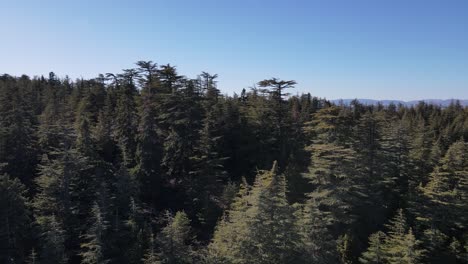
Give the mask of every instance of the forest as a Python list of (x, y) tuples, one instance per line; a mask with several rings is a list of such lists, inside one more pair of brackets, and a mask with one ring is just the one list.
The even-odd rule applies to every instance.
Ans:
[(245, 264), (306, 263), (316, 264), (337, 263), (413, 264), (422, 263), (468, 263), (468, 109), (455, 100), (448, 108), (421, 102), (414, 106), (393, 105), (363, 105), (356, 100), (348, 104), (336, 104), (309, 94), (294, 93), (295, 81), (273, 78), (262, 80), (252, 87), (231, 95), (222, 94), (218, 88), (218, 75), (204, 72), (193, 79), (180, 74), (174, 66), (139, 60), (134, 68), (113, 74), (101, 74), (91, 79), (60, 78), (52, 72), (47, 76), (0, 76), (0, 263), (59, 264), (93, 264), (116, 263), (144, 264), (167, 263)]

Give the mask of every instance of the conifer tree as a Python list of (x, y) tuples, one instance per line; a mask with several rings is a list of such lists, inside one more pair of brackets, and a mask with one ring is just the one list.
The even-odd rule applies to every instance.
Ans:
[(297, 256), (297, 248), (296, 244), (299, 238), (295, 229), (295, 219), (293, 216), (293, 209), (288, 203), (286, 196), (286, 182), (283, 175), (278, 172), (278, 164), (274, 162), (272, 169), (262, 175), (257, 176), (259, 179), (254, 186), (253, 192), (258, 191), (258, 207), (253, 213), (250, 226), (250, 232), (249, 244), (255, 250), (253, 255), (249, 256), (252, 261), (256, 263), (285, 263), (293, 261)]
[(214, 226), (220, 214), (219, 200), (223, 189), (224, 184), (227, 180), (227, 174), (224, 168), (224, 162), (226, 158), (222, 156), (223, 130), (222, 126), (223, 110), (220, 103), (215, 103), (214, 105), (208, 106), (208, 108), (202, 129), (200, 131), (200, 137), (194, 148), (194, 154), (190, 159), (193, 165), (190, 173), (193, 180), (189, 193), (194, 202), (194, 210), (198, 210), (198, 219), (201, 225), (210, 227)]
[(387, 234), (379, 232), (370, 236), (370, 245), (367, 251), (363, 253), (362, 257), (360, 259), (360, 263), (398, 263), (413, 264), (422, 263), (421, 261), (424, 255), (424, 251), (420, 247), (420, 241), (416, 239), (411, 228), (408, 227), (405, 216), (402, 209), (399, 209), (396, 215), (386, 226), (388, 230)]
[(300, 238), (295, 228), (295, 220), (293, 216), (293, 209), (286, 200), (286, 183), (284, 177), (277, 170), (277, 163), (275, 162), (271, 171), (261, 171), (257, 176), (254, 186), (250, 188), (245, 184), (241, 186), (238, 196), (224, 218), (218, 225), (212, 241), (208, 248), (208, 254), (211, 262), (228, 263), (286, 263), (290, 261), (297, 261), (299, 249), (296, 244)]
[(120, 153), (113, 135), (114, 131), (113, 130), (114, 127), (112, 118), (113, 116), (113, 105), (110, 91), (108, 91), (106, 97), (105, 102), (103, 108), (99, 111), (97, 119), (97, 123), (92, 132), (93, 141), (94, 141), (96, 145), (95, 149), (100, 158), (104, 161), (110, 163), (115, 163), (120, 160)]
[(4, 75), (0, 82), (0, 162), (3, 166), (0, 167), (0, 172), (7, 173), (12, 177), (21, 179), (25, 184), (29, 184), (32, 178), (34, 171), (34, 167), (37, 162), (36, 157), (36, 141), (34, 127), (37, 123), (36, 118), (32, 111), (30, 102), (27, 101), (22, 87), (18, 87), (17, 81), (13, 77)]
[(158, 255), (156, 249), (156, 245), (154, 235), (155, 234), (151, 233), (149, 247), (143, 259), (143, 264), (157, 264), (161, 263), (159, 262)]
[(360, 263), (369, 264), (380, 264), (384, 263), (385, 259), (384, 244), (387, 237), (385, 233), (379, 231), (369, 236), (369, 246), (367, 250), (362, 255), (359, 259)]
[(65, 245), (66, 241), (66, 237), (64, 228), (62, 224), (58, 222), (54, 214), (50, 216), (41, 217), (39, 224), (41, 236), (40, 237), (41, 244), (40, 259), (40, 263), (45, 264), (65, 264), (69, 259)]
[(12, 178), (5, 174), (0, 176), (0, 263), (7, 263), (11, 260), (15, 262), (20, 262), (24, 260), (25, 243), (28, 236), (28, 227), (30, 224), (29, 212), (27, 207), (28, 201), (26, 197), (26, 187), (16, 178)]
[(38, 254), (37, 253), (34, 248), (31, 251), (30, 255), (29, 255), (27, 260), (26, 263), (29, 264), (39, 264)]
[(357, 155), (355, 151), (350, 147), (351, 141), (347, 126), (349, 118), (336, 107), (332, 107), (322, 109), (315, 114), (313, 122), (306, 128), (312, 136), (312, 144), (307, 148), (311, 153), (311, 158), (309, 171), (303, 175), (308, 180), (314, 189), (309, 195), (315, 202), (320, 210), (326, 212), (325, 216), (329, 218), (325, 221), (330, 225), (332, 235), (336, 238), (341, 234), (356, 220), (357, 214), (356, 208), (364, 203), (366, 199), (366, 194), (363, 188), (363, 175), (356, 170)]
[(300, 239), (299, 243), (301, 252), (301, 259), (302, 263), (308, 263), (308, 262), (320, 264), (332, 263), (338, 261), (337, 257), (336, 244), (335, 240), (331, 235), (328, 229), (329, 224), (326, 222), (329, 217), (327, 217), (325, 212), (320, 211), (314, 199), (308, 199), (305, 205), (300, 205), (295, 215), (297, 219), (296, 224)]
[(244, 179), (240, 186), (237, 194), (229, 208), (225, 213), (216, 226), (213, 238), (208, 246), (205, 254), (206, 262), (209, 263), (247, 263), (247, 259), (246, 255), (249, 250), (246, 245), (246, 241), (249, 237), (249, 230), (248, 226), (250, 222), (250, 216), (251, 216), (249, 208), (254, 207), (256, 201), (251, 195), (251, 188)]
[(176, 195), (175, 199), (165, 202), (169, 204), (184, 198), (182, 194), (191, 188), (193, 180), (190, 174), (193, 164), (190, 159), (194, 154), (195, 143), (199, 141), (199, 133), (202, 123), (202, 109), (200, 103), (200, 95), (196, 88), (193, 80), (188, 80), (184, 85), (183, 89), (172, 94), (164, 101), (161, 112), (160, 119), (165, 131), (164, 146), (164, 155), (161, 163), (165, 172), (165, 182)]
[(340, 236), (337, 240), (337, 250), (339, 259), (339, 263), (344, 264), (349, 264), (353, 263), (352, 256), (352, 239), (348, 233), (343, 234), (345, 235)]
[(284, 90), (294, 88), (296, 81), (292, 80), (286, 81), (275, 78), (271, 78), (259, 82), (258, 85), (264, 88), (270, 88), (271, 90), (265, 91), (270, 94), (272, 104), (271, 108), (274, 113), (274, 124), (277, 135), (276, 141), (274, 145), (277, 149), (277, 155), (275, 158), (278, 162), (280, 166), (286, 167), (289, 154), (288, 141), (289, 138), (286, 136), (287, 132), (290, 128), (290, 121), (287, 114), (287, 105), (285, 104), (284, 97), (289, 95), (289, 93), (285, 93)]
[(193, 263), (193, 252), (190, 243), (192, 239), (190, 221), (184, 212), (177, 212), (174, 217), (170, 213), (166, 213), (166, 218), (167, 224), (161, 231), (157, 237), (158, 244), (160, 249), (159, 258), (161, 263), (173, 264), (180, 263)]
[[(46, 156), (44, 157), (40, 167), (39, 176), (35, 179), (38, 186), (38, 192), (33, 201), (34, 214), (37, 222), (42, 233), (51, 234), (51, 239), (55, 239), (55, 235), (67, 240), (67, 251), (79, 247), (79, 234), (87, 228), (86, 224), (79, 221), (88, 217), (95, 194), (94, 187), (89, 180), (90, 172), (91, 167), (87, 159), (74, 149), (50, 153), (50, 159)], [(60, 232), (48, 229), (55, 226), (59, 226)]]
[(156, 120), (157, 114), (155, 94), (155, 80), (153, 80), (154, 76), (148, 73), (148, 79), (146, 82), (145, 87), (142, 93), (142, 104), (140, 114), (140, 123), (138, 129), (136, 156), (137, 163), (135, 169), (135, 173), (137, 177), (141, 196), (143, 201), (155, 204), (160, 199), (162, 183), (162, 172), (160, 166), (162, 158), (162, 142), (158, 133), (158, 125)]
[(82, 237), (84, 241), (80, 246), (82, 250), (80, 254), (82, 258), (82, 263), (91, 264), (102, 264), (109, 263), (110, 260), (106, 258), (106, 233), (108, 226), (108, 222), (106, 219), (107, 217), (98, 204), (94, 203), (92, 210), (92, 217), (90, 218), (91, 222), (89, 227), (86, 233)]
[(117, 141), (122, 151), (123, 161), (126, 166), (130, 168), (134, 166), (134, 160), (136, 145), (137, 125), (138, 121), (137, 110), (135, 99), (137, 92), (134, 80), (137, 74), (134, 70), (128, 70), (121, 76), (122, 80), (122, 85), (119, 86), (116, 108), (115, 119), (115, 129)]

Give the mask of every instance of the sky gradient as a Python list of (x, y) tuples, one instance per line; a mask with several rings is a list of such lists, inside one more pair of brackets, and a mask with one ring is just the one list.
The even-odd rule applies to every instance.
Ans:
[(410, 100), (437, 98), (442, 99), (468, 99), (468, 0), (394, 0), (390, 1), (370, 0), (297, 0), (281, 1), (239, 0), (235, 1), (213, 0), (176, 0), (92, 1), (44, 0), (40, 1), (0, 0), (0, 73), (40, 75), (53, 71), (61, 77), (95, 77), (98, 73), (116, 72), (133, 67), (137, 60), (151, 60), (158, 63), (176, 65), (180, 73), (193, 78), (202, 71), (219, 74), (219, 88), (226, 93), (238, 92), (265, 78), (276, 77), (288, 80), (296, 80), (298, 84), (292, 93), (308, 92), (327, 99), (348, 98), (393, 99)]

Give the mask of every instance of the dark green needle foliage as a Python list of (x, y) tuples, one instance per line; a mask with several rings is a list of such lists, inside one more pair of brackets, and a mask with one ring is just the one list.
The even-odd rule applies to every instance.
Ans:
[(221, 76), (207, 72), (188, 77), (180, 74), (174, 65), (139, 60), (133, 68), (117, 73), (98, 74), (96, 78), (71, 80), (53, 74), (37, 77), (0, 75), (0, 263), (78, 264), (83, 263), (151, 264), (158, 263), (208, 263), (212, 264), (291, 263), (298, 264), (365, 263), (398, 264), (423, 263), (459, 264), (468, 262), (468, 109), (456, 101), (445, 107), (422, 102), (412, 106), (389, 104), (365, 105), (356, 100), (346, 104), (335, 104), (312, 95), (293, 92), (297, 81), (272, 78), (261, 80), (250, 88), (237, 87), (239, 93), (223, 94)]

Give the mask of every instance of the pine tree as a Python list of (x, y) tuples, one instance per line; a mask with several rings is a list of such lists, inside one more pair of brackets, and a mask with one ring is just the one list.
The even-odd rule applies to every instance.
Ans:
[(94, 203), (92, 210), (92, 215), (91, 219), (90, 226), (87, 231), (82, 237), (84, 241), (80, 246), (82, 250), (80, 254), (82, 258), (82, 263), (93, 264), (103, 264), (111, 262), (106, 256), (106, 243), (105, 245), (106, 239), (105, 238), (108, 225), (107, 217), (98, 204)]
[(246, 241), (249, 237), (249, 230), (248, 226), (251, 218), (251, 212), (250, 208), (256, 204), (256, 200), (251, 195), (251, 188), (244, 179), (239, 188), (239, 190), (228, 209), (218, 223), (215, 229), (212, 240), (208, 246), (205, 254), (206, 262), (209, 263), (248, 263), (246, 252), (249, 250), (246, 245)]
[(119, 86), (115, 117), (115, 129), (117, 142), (122, 151), (123, 161), (126, 166), (130, 168), (134, 166), (135, 151), (136, 145), (137, 125), (138, 121), (137, 110), (135, 99), (137, 92), (134, 82), (134, 78), (136, 77), (136, 72), (133, 70), (127, 70), (121, 77), (122, 85)]
[(344, 264), (349, 264), (353, 263), (352, 258), (352, 240), (351, 236), (347, 233), (345, 233), (345, 234), (339, 237), (337, 241), (337, 250), (339, 259), (339, 263)]
[(164, 101), (161, 110), (160, 120), (165, 132), (164, 145), (164, 155), (162, 161), (162, 165), (166, 175), (164, 182), (176, 196), (170, 201), (164, 201), (174, 207), (174, 201), (181, 201), (178, 199), (183, 199), (183, 193), (190, 189), (193, 183), (192, 175), (189, 173), (192, 169), (193, 164), (190, 160), (194, 155), (195, 142), (199, 141), (199, 133), (202, 123), (202, 109), (200, 103), (200, 95), (196, 88), (193, 80), (188, 80), (184, 85), (183, 89), (172, 94)]
[(362, 255), (359, 259), (360, 263), (379, 264), (385, 263), (385, 257), (384, 244), (387, 237), (385, 233), (378, 231), (370, 236), (369, 239), (369, 246), (367, 250)]
[(273, 146), (277, 147), (277, 155), (275, 158), (278, 162), (280, 166), (286, 167), (289, 154), (288, 140), (287, 133), (291, 126), (289, 118), (287, 114), (287, 106), (284, 100), (284, 97), (289, 95), (289, 93), (285, 93), (284, 90), (293, 88), (297, 83), (293, 80), (286, 81), (275, 78), (264, 80), (258, 83), (259, 86), (265, 88), (270, 88), (270, 90), (264, 91), (270, 94), (271, 100), (271, 106), (270, 106), (274, 113), (274, 124), (277, 135), (276, 141)]
[(310, 198), (314, 199), (321, 211), (328, 212), (327, 216), (331, 218), (326, 221), (334, 227), (332, 229), (335, 234), (343, 228), (343, 225), (348, 225), (354, 222), (356, 218), (356, 214), (355, 207), (360, 204), (365, 197), (362, 192), (362, 182), (358, 174), (354, 172), (355, 153), (352, 149), (339, 146), (332, 144), (315, 144), (310, 148), (313, 154), (308, 173), (304, 175), (309, 181), (314, 188), (313, 192), (309, 194)]
[[(49, 153), (50, 158), (45, 156), (40, 166), (39, 176), (35, 179), (38, 186), (38, 192), (34, 198), (33, 202), (34, 214), (39, 227), (43, 233), (50, 233), (53, 240), (58, 235), (67, 241), (67, 250), (80, 247), (78, 237), (80, 232), (84, 232), (86, 228), (86, 224), (80, 222), (79, 219), (85, 219), (89, 214), (95, 194), (94, 187), (89, 180), (91, 166), (89, 164), (88, 160), (75, 150), (68, 150)], [(58, 225), (62, 231), (58, 232), (48, 229)]]
[(147, 234), (152, 231), (148, 230), (146, 225), (145, 227), (145, 218), (143, 212), (143, 208), (132, 198), (131, 198), (128, 211), (128, 216), (125, 222), (124, 226), (119, 233), (119, 245), (128, 249), (123, 255), (126, 263), (141, 263), (142, 259), (144, 258), (147, 240), (148, 237)]
[(224, 184), (227, 180), (227, 174), (224, 168), (224, 162), (226, 158), (222, 156), (223, 131), (222, 125), (223, 111), (221, 103), (216, 103), (210, 106), (203, 122), (203, 126), (200, 132), (200, 137), (194, 148), (194, 156), (190, 157), (190, 160), (193, 165), (190, 174), (193, 182), (188, 192), (191, 198), (194, 202), (193, 210), (197, 211), (199, 221), (201, 225), (209, 228), (214, 226), (220, 214), (219, 200), (223, 189)]
[(68, 259), (67, 253), (65, 245), (66, 238), (65, 231), (62, 224), (58, 222), (56, 217), (53, 215), (49, 216), (43, 217), (42, 216), (39, 223), (41, 235), (41, 245), (40, 260), (41, 264), (63, 264), (67, 263)]
[(430, 175), (428, 184), (421, 188), (423, 197), (422, 206), (418, 203), (418, 219), (423, 224), (426, 222), (425, 226), (430, 226), (439, 228), (445, 233), (449, 234), (452, 231), (465, 229), (466, 218), (463, 212), (467, 209), (466, 205), (468, 200), (465, 194), (468, 188), (466, 177), (468, 174), (468, 160), (466, 156), (468, 152), (468, 144), (458, 140), (448, 150), (446, 154), (440, 163)]
[(81, 101), (78, 108), (75, 120), (75, 130), (77, 135), (75, 144), (77, 149), (85, 156), (92, 158), (96, 158), (95, 144), (92, 137), (92, 114), (91, 109), (92, 105), (91, 95), (89, 91)]
[(297, 250), (296, 242), (298, 238), (295, 228), (295, 220), (293, 216), (293, 209), (288, 203), (286, 196), (286, 182), (283, 175), (279, 175), (277, 164), (275, 161), (271, 170), (261, 175), (257, 176), (262, 182), (257, 182), (255, 186), (253, 192), (257, 191), (255, 188), (262, 186), (258, 195), (258, 207), (254, 213), (249, 227), (251, 233), (249, 242), (256, 252), (249, 257), (256, 263), (286, 263), (292, 261), (296, 258)]
[(29, 264), (38, 264), (40, 263), (38, 257), (38, 255), (34, 248), (31, 251), (30, 255), (29, 255), (27, 260), (26, 263)]
[[(153, 204), (160, 200), (162, 181), (162, 172), (160, 166), (162, 158), (162, 142), (158, 133), (158, 125), (156, 119), (157, 113), (154, 89), (155, 89), (152, 84), (148, 83), (142, 95), (142, 103), (140, 117), (140, 123), (138, 129), (136, 156), (137, 164), (135, 168), (135, 173), (137, 176), (141, 197), (143, 201)], [(149, 75), (147, 83), (151, 81)], [(153, 84), (156, 81), (152, 80)]]
[(174, 217), (170, 213), (166, 213), (166, 218), (167, 224), (161, 231), (157, 237), (157, 241), (160, 249), (159, 258), (161, 263), (173, 264), (178, 263), (193, 263), (193, 252), (190, 244), (192, 237), (190, 223), (190, 221), (184, 212), (177, 212)]
[(313, 199), (309, 199), (305, 204), (299, 207), (296, 213), (296, 217), (297, 219), (296, 224), (300, 237), (300, 250), (302, 257), (301, 259), (302, 263), (306, 263), (310, 262), (320, 264), (332, 263), (338, 261), (337, 257), (336, 244), (328, 229), (329, 224), (325, 221), (330, 218), (326, 216), (326, 213), (319, 210), (317, 205)]
[(18, 87), (18, 81), (10, 76), (4, 76), (0, 81), (0, 166), (0, 172), (9, 174), (12, 177), (21, 179), (23, 183), (28, 184), (31, 182), (34, 171), (34, 167), (37, 162), (36, 157), (36, 141), (34, 127), (37, 123), (36, 118), (31, 108), (31, 104), (26, 99), (23, 87)]
[(5, 174), (0, 176), (0, 263), (9, 263), (8, 261), (12, 260), (20, 262), (24, 259), (24, 247), (28, 237), (28, 227), (30, 224), (29, 212), (27, 207), (28, 203), (26, 196), (26, 187), (16, 178), (12, 178)]
[(237, 197), (224, 217), (218, 224), (212, 241), (208, 247), (208, 258), (210, 263), (287, 263), (298, 259), (298, 248), (296, 244), (300, 238), (295, 229), (295, 220), (293, 214), (293, 209), (286, 200), (286, 183), (283, 175), (278, 174), (276, 161), (270, 171), (262, 171), (257, 175), (255, 183), (252, 189), (245, 184), (241, 186)]
[(418, 247), (420, 242), (416, 240), (412, 232), (412, 228), (408, 228), (405, 215), (403, 214), (403, 210), (399, 209), (396, 215), (390, 222), (387, 226), (388, 230), (388, 237), (385, 242), (385, 247), (386, 256), (387, 260), (391, 263), (402, 263), (413, 264), (420, 263), (419, 260), (422, 256), (422, 251)]
[(155, 234), (151, 233), (149, 247), (143, 259), (143, 264), (157, 264), (161, 263), (159, 262), (158, 255), (156, 249), (156, 245), (154, 235)]
[(113, 105), (110, 91), (108, 91), (103, 108), (100, 111), (97, 118), (97, 123), (93, 130), (93, 138), (96, 145), (96, 152), (104, 162), (114, 163), (119, 159), (119, 150), (113, 136), (113, 126), (112, 119)]
[(408, 227), (405, 216), (402, 209), (399, 209), (396, 215), (386, 226), (388, 230), (387, 234), (380, 232), (380, 231), (370, 236), (369, 241), (370, 245), (366, 252), (364, 252), (360, 259), (360, 263), (397, 263), (412, 264), (423, 263), (422, 260), (424, 256), (424, 250), (421, 249), (421, 242), (415, 238), (412, 229)]

